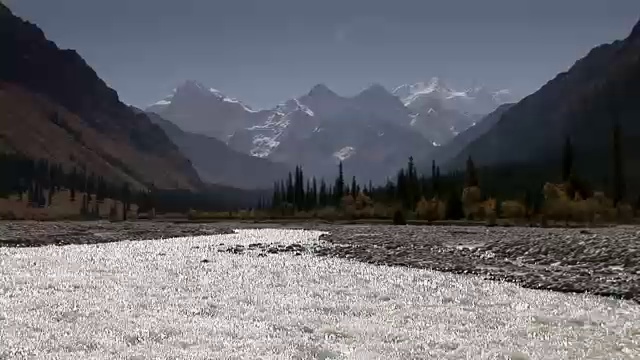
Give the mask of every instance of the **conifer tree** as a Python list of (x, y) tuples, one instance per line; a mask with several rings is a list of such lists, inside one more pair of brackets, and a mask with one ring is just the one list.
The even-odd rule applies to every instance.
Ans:
[(334, 188), (334, 200), (336, 205), (339, 206), (342, 199), (345, 193), (345, 186), (343, 170), (343, 165), (342, 160), (339, 164), (339, 172), (338, 177), (336, 180)]
[(472, 156), (469, 156), (466, 164), (465, 183), (465, 187), (475, 187), (479, 185), (476, 168), (471, 157)]
[(304, 193), (304, 199), (303, 203), (305, 211), (307, 211), (311, 210), (312, 206), (312, 192), (311, 183), (310, 179), (306, 179), (306, 189)]
[(405, 209), (411, 207), (410, 201), (408, 197), (407, 184), (407, 177), (404, 169), (402, 169), (398, 172), (396, 185), (397, 187), (397, 200), (401, 201)]
[(432, 160), (432, 174), (431, 178), (432, 182), (432, 187), (434, 194), (434, 196), (437, 196), (438, 192), (438, 180), (439, 174), (437, 169), (435, 160)]
[(293, 177), (291, 173), (292, 172), (289, 172), (287, 181), (286, 190), (286, 199), (288, 204), (294, 205), (295, 200), (294, 189)]
[(288, 201), (287, 192), (287, 188), (286, 188), (284, 180), (283, 179), (280, 183), (280, 193), (279, 191), (280, 199), (280, 205), (282, 205), (286, 202)]
[(613, 159), (613, 196), (614, 204), (616, 205), (624, 199), (626, 189), (624, 177), (621, 137), (621, 130), (619, 122), (617, 118), (614, 118), (614, 123), (612, 131), (613, 153), (612, 151)]
[(324, 180), (325, 179), (322, 179), (320, 185), (319, 194), (318, 199), (320, 207), (323, 208), (328, 206), (328, 200), (327, 202), (328, 197), (327, 186)]
[(77, 170), (75, 166), (74, 166), (68, 178), (68, 184), (70, 192), (70, 201), (73, 202), (75, 201), (75, 195), (77, 184), (78, 175), (77, 174)]
[(568, 182), (572, 174), (573, 168), (573, 149), (570, 138), (569, 136), (566, 136), (563, 148), (562, 176), (563, 182)]
[(311, 208), (313, 209), (317, 208), (318, 202), (318, 191), (316, 178), (314, 177), (312, 181), (312, 183)]
[(272, 194), (271, 207), (273, 209), (277, 208), (279, 206), (280, 198), (279, 190), (279, 186), (278, 182), (275, 182)]
[(352, 177), (351, 194), (354, 198), (354, 199), (356, 198), (358, 194), (357, 193), (357, 184), (356, 177), (354, 176)]
[(131, 195), (129, 185), (126, 181), (122, 186), (121, 193), (122, 208), (123, 214), (123, 220), (126, 221), (127, 219), (127, 211), (130, 210), (130, 197)]

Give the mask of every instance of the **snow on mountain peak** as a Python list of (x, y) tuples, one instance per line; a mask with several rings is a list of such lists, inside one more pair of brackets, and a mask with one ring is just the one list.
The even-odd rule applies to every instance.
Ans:
[(393, 93), (401, 99), (405, 105), (413, 109), (431, 105), (430, 101), (438, 101), (446, 108), (472, 114), (484, 114), (489, 113), (502, 104), (514, 101), (510, 91), (505, 89), (497, 91), (493, 91), (481, 86), (477, 86), (464, 90), (451, 89), (441, 78), (435, 77), (428, 81), (402, 85), (396, 88)]
[(207, 87), (195, 80), (187, 80), (172, 91), (172, 94), (157, 102), (151, 105), (148, 109), (152, 111), (159, 111), (163, 108), (170, 106), (175, 101), (176, 97), (189, 98), (208, 98), (213, 97), (225, 103), (237, 104), (246, 110), (247, 112), (254, 113), (259, 111), (252, 109), (240, 101), (234, 98), (228, 97), (219, 90), (211, 87)]

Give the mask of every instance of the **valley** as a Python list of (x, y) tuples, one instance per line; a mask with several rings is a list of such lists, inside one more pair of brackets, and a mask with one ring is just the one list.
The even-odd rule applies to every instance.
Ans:
[(0, 0), (0, 359), (442, 359), (640, 359), (640, 111), (640, 22), (628, 16), (640, 12), (637, 2), (536, 2), (535, 7), (520, 3), (399, 1), (293, 2), (287, 0), (226, 2), (145, 0), (113, 2)]

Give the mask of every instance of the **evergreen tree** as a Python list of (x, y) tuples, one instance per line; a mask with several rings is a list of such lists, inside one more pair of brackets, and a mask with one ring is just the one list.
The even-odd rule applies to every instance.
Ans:
[(95, 173), (91, 172), (87, 179), (87, 194), (94, 194), (97, 192), (96, 183), (96, 177)]
[(474, 164), (472, 159), (469, 155), (466, 165), (465, 182), (465, 187), (475, 187), (479, 185), (477, 174), (477, 171)]
[(568, 182), (572, 173), (573, 169), (573, 149), (570, 138), (570, 137), (566, 135), (563, 150), (562, 174), (562, 182)]
[(328, 191), (327, 186), (324, 180), (325, 179), (322, 179), (320, 185), (319, 194), (318, 199), (320, 207), (323, 208), (328, 206)]
[(286, 199), (289, 204), (293, 205), (295, 201), (294, 188), (293, 178), (291, 172), (289, 172), (287, 181), (286, 190)]
[(626, 189), (624, 177), (621, 137), (621, 130), (619, 122), (617, 118), (614, 118), (614, 123), (612, 131), (613, 153), (613, 183), (614, 187), (613, 192), (613, 196), (614, 204), (616, 205), (624, 199)]
[(432, 187), (434, 195), (434, 197), (438, 197), (439, 187), (439, 169), (436, 165), (435, 160), (433, 160), (432, 163)]
[(343, 165), (342, 160), (339, 164), (339, 172), (338, 177), (336, 180), (334, 188), (334, 200), (336, 205), (339, 206), (342, 199), (345, 193), (345, 186), (343, 170)]
[(312, 197), (311, 205), (312, 209), (313, 209), (317, 208), (318, 202), (318, 191), (316, 178), (314, 177), (312, 181), (312, 194), (311, 199)]
[(284, 180), (280, 182), (280, 193), (279, 191), (280, 199), (280, 205), (282, 205), (288, 201), (287, 192), (287, 188), (286, 188)]
[(68, 185), (70, 192), (70, 201), (73, 202), (75, 201), (75, 197), (78, 179), (77, 168), (74, 166), (68, 178)]
[(405, 209), (411, 207), (410, 200), (408, 196), (407, 181), (407, 177), (404, 169), (402, 169), (398, 172), (396, 185), (397, 187), (397, 192), (396, 199), (400, 201)]
[(351, 194), (355, 200), (356, 196), (357, 198), (358, 193), (356, 177), (354, 175), (352, 178), (351, 193)]
[(302, 171), (298, 165), (295, 169), (294, 182), (294, 196), (293, 196), (295, 208), (297, 210), (302, 210), (304, 207), (304, 196), (305, 192), (304, 187), (304, 178), (302, 174)]
[(274, 188), (272, 196), (272, 200), (271, 205), (273, 209), (280, 207), (281, 203), (281, 199), (280, 188), (278, 181), (274, 183)]
[(122, 186), (121, 191), (121, 197), (123, 216), (123, 220), (126, 221), (127, 219), (127, 211), (130, 210), (130, 198), (131, 194), (129, 186), (129, 184), (125, 182)]
[(55, 191), (54, 187), (52, 186), (49, 190), (47, 196), (47, 205), (50, 206), (52, 205), (53, 196)]

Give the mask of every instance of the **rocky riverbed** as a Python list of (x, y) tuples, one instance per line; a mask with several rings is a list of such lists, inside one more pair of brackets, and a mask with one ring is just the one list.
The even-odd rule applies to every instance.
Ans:
[(126, 241), (136, 241), (191, 236), (230, 234), (234, 232), (231, 228), (223, 226), (208, 226), (186, 223), (177, 225), (169, 222), (109, 222), (105, 221), (95, 222), (36, 222), (27, 221), (23, 222), (0, 222), (0, 247), (33, 247), (55, 245), (93, 244)]
[(431, 269), (448, 272), (479, 275), (489, 279), (514, 282), (528, 288), (580, 293), (585, 292), (634, 300), (640, 303), (640, 227), (618, 227), (590, 229), (495, 228), (473, 227), (403, 227), (377, 226), (373, 227), (340, 227), (332, 229), (330, 234), (321, 236), (321, 240), (340, 245), (321, 251), (327, 255), (343, 257), (380, 265), (405, 266)]
[[(212, 244), (220, 252), (263, 256), (283, 252), (297, 254), (312, 253), (317, 255), (344, 258), (379, 265), (414, 267), (448, 272), (479, 275), (488, 279), (515, 282), (524, 287), (569, 292), (585, 292), (640, 301), (640, 227), (626, 226), (590, 229), (495, 228), (450, 226), (415, 227), (411, 226), (334, 226), (317, 224), (298, 227), (328, 232), (320, 238), (326, 243), (315, 245), (290, 244), (284, 245), (259, 243), (243, 245)], [(118, 223), (100, 222), (77, 223), (71, 222), (13, 222), (0, 223), (0, 246), (27, 247), (48, 245), (91, 244), (129, 240), (141, 240), (231, 233), (233, 228), (260, 227), (253, 224), (180, 224), (157, 222)]]

